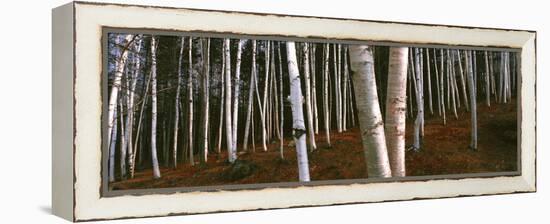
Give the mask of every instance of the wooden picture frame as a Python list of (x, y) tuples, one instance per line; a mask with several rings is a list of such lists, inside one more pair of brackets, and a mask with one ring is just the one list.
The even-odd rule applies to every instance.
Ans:
[[(536, 31), (387, 22), (333, 18), (234, 12), (148, 6), (74, 2), (53, 9), (53, 55), (52, 74), (53, 116), (52, 197), (53, 213), (70, 221), (81, 221), (255, 210), (344, 204), (487, 195), (532, 192), (536, 191)], [(117, 31), (164, 34), (187, 32), (224, 37), (247, 35), (259, 38), (277, 38), (285, 40), (342, 41), (348, 43), (423, 46), (449, 46), (464, 49), (507, 49), (518, 52), (520, 59), (520, 74), (518, 82), (518, 172), (501, 173), (361, 180), (325, 181), (306, 183), (283, 183), (252, 185), (247, 187), (239, 186), (197, 188), (156, 189), (137, 191), (110, 192), (105, 186), (105, 156), (102, 133), (105, 106), (104, 85), (104, 45), (105, 33)]]

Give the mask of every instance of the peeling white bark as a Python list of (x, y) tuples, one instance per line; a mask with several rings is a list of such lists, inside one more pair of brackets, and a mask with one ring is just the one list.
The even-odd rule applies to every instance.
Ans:
[(374, 68), (374, 60), (371, 47), (363, 45), (350, 45), (349, 48), (351, 67), (354, 73), (353, 78), (358, 116), (362, 139), (363, 146), (367, 163), (367, 170), (369, 178), (381, 177), (386, 178), (392, 176), (389, 162), (383, 123), (378, 99)]

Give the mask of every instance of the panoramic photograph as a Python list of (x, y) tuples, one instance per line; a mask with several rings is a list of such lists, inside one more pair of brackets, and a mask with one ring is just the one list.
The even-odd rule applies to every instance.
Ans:
[(170, 34), (108, 33), (105, 40), (104, 77), (103, 128), (106, 178), (109, 190), (123, 190), (336, 180), (494, 173), (518, 171), (518, 100), (519, 56), (517, 51), (506, 49), (461, 48), (456, 46), (419, 46), (349, 43), (332, 40), (306, 42), (263, 39), (216, 38), (189, 34), (174, 35)]

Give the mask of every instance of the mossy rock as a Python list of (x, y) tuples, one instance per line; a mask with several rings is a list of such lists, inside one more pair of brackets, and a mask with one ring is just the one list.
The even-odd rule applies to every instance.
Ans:
[(249, 176), (252, 175), (257, 168), (257, 165), (249, 161), (245, 160), (236, 160), (224, 173), (225, 177), (232, 181), (239, 180)]

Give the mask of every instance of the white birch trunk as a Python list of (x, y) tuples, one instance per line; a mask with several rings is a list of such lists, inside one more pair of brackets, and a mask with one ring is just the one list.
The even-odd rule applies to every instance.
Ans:
[(193, 86), (193, 74), (192, 51), (192, 46), (193, 42), (192, 37), (189, 37), (189, 48), (188, 52), (189, 72), (188, 71), (189, 75), (187, 86), (188, 90), (188, 130), (189, 132), (188, 137), (189, 141), (188, 142), (189, 158), (188, 158), (191, 166), (195, 165), (194, 164), (194, 156), (193, 158), (194, 152), (194, 134), (193, 130), (194, 118), (194, 100), (193, 93), (194, 95)]
[(307, 43), (305, 43), (302, 48), (303, 52), (303, 59), (304, 67), (303, 71), (304, 75), (304, 80), (306, 97), (306, 110), (308, 122), (307, 121), (308, 128), (307, 126), (307, 131), (309, 134), (310, 151), (316, 150), (317, 147), (315, 143), (315, 137), (313, 123), (313, 117), (311, 101), (310, 82), (311, 82), (310, 78), (309, 65), (309, 47)]
[(114, 109), (117, 105), (118, 101), (118, 95), (121, 87), (122, 81), (122, 77), (124, 73), (124, 68), (126, 67), (126, 63), (128, 55), (128, 51), (126, 49), (134, 37), (134, 35), (126, 35), (124, 38), (126, 47), (121, 51), (119, 59), (115, 63), (116, 68), (115, 75), (111, 89), (108, 108), (108, 130), (107, 135), (108, 137), (107, 142), (112, 142), (110, 141), (113, 125), (117, 125), (114, 122)]
[[(248, 97), (247, 115), (246, 116), (245, 128), (243, 142), (243, 149), (244, 151), (248, 151), (248, 141), (251, 125), (252, 113), (253, 109), (254, 95), (256, 79), (256, 40), (252, 40), (252, 65), (250, 79)], [(251, 140), (254, 141), (254, 139)]]
[(231, 90), (232, 92), (231, 83), (231, 68), (230, 45), (230, 41), (228, 38), (224, 40), (225, 68), (225, 88), (226, 92), (225, 93), (225, 110), (226, 142), (229, 162), (231, 163), (235, 162), (236, 158), (236, 150), (234, 150), (232, 125), (231, 106), (232, 95)]
[(418, 48), (414, 48), (414, 55), (415, 53), (414, 62), (415, 62), (414, 69), (415, 67), (414, 77), (413, 77), (417, 87), (416, 93), (417, 105), (417, 115), (414, 124), (414, 138), (413, 149), (416, 151), (420, 150), (421, 146), (422, 136), (422, 132), (424, 120), (424, 111), (423, 80), (422, 73), (420, 67), (420, 62), (421, 54)]
[(391, 168), (391, 172), (394, 177), (402, 177), (406, 175), (405, 154), (406, 100), (407, 82), (408, 54), (409, 49), (406, 47), (391, 47), (389, 54), (389, 65), (387, 89), (385, 133)]
[(324, 47), (324, 57), (323, 64), (324, 62), (323, 77), (323, 104), (324, 124), (325, 128), (326, 140), (329, 148), (330, 146), (331, 148), (330, 133), (330, 124), (329, 103), (328, 105), (329, 97), (329, 48), (329, 44), (325, 44)]
[(354, 72), (353, 79), (358, 114), (363, 146), (367, 163), (368, 178), (384, 177), (382, 178), (392, 177), (388, 156), (384, 131), (384, 125), (382, 119), (378, 98), (374, 69), (374, 60), (371, 47), (363, 45), (350, 45), (349, 49), (351, 68)]
[(151, 85), (152, 95), (152, 108), (151, 131), (151, 155), (153, 171), (153, 176), (156, 180), (161, 177), (157, 156), (157, 144), (156, 146), (157, 131), (157, 84), (156, 52), (157, 48), (156, 37), (152, 37), (151, 42), (151, 59), (152, 57), (151, 66), (151, 79), (152, 81)]
[(476, 98), (476, 87), (474, 81), (474, 76), (472, 58), (472, 52), (468, 51), (466, 55), (467, 55), (466, 63), (467, 62), (468, 63), (467, 67), (468, 71), (468, 86), (470, 91), (471, 123), (472, 127), (471, 138), (470, 148), (474, 150), (477, 150), (477, 119)]
[(270, 41), (266, 41), (265, 56), (265, 82), (263, 94), (263, 103), (261, 111), (262, 123), (262, 141), (263, 151), (267, 151), (267, 144), (266, 146), (267, 138), (267, 129), (266, 125), (267, 125), (266, 119), (267, 101), (268, 92), (269, 80), (269, 58)]
[(204, 38), (201, 40), (202, 56), (202, 72), (201, 76), (202, 88), (202, 95), (201, 116), (201, 120), (200, 127), (201, 133), (200, 137), (202, 138), (199, 146), (200, 154), (200, 163), (207, 163), (209, 144), (208, 138), (209, 136), (209, 85), (209, 76), (210, 70), (209, 65), (210, 57), (209, 53), (210, 49), (210, 38)]
[(485, 79), (486, 89), (485, 87), (486, 103), (489, 108), (490, 106), (490, 94), (491, 96), (490, 89), (491, 84), (490, 79), (490, 71), (488, 55), (487, 51), (484, 51), (485, 69)]
[(235, 153), (236, 153), (237, 149), (238, 117), (239, 111), (239, 102), (241, 83), (240, 77), (241, 61), (242, 50), (245, 40), (239, 40), (238, 43), (236, 59), (235, 75), (234, 94), (233, 106), (232, 131), (232, 137), (233, 137), (232, 141), (233, 147), (232, 147)]
[(281, 55), (281, 42), (279, 42), (278, 45), (277, 51), (279, 63), (280, 81), (279, 79), (280, 95), (280, 146), (280, 158), (284, 160), (284, 104), (283, 83), (283, 74), (282, 65), (283, 63)]
[[(110, 137), (109, 152), (109, 182), (114, 182), (115, 180), (115, 163), (116, 145), (118, 130), (117, 132), (118, 127), (117, 122), (118, 120), (118, 116), (114, 116), (114, 121), (113, 119), (114, 125), (111, 134), (114, 135)], [(114, 107), (113, 110), (114, 114), (116, 115), (118, 107)]]
[(178, 64), (178, 78), (176, 92), (175, 108), (174, 121), (173, 152), (173, 159), (174, 163), (172, 167), (177, 168), (177, 162), (178, 140), (178, 132), (180, 102), (180, 96), (181, 88), (183, 80), (182, 64), (183, 58), (184, 45), (185, 41), (184, 37), (182, 37), (180, 43), (180, 48)]
[(306, 142), (306, 133), (303, 113), (302, 104), (302, 94), (298, 67), (297, 63), (295, 46), (294, 42), (286, 42), (290, 87), (291, 90), (290, 99), (292, 107), (293, 131), (294, 141), (295, 139), (299, 174), (299, 181), (304, 182), (310, 181), (309, 169)]

